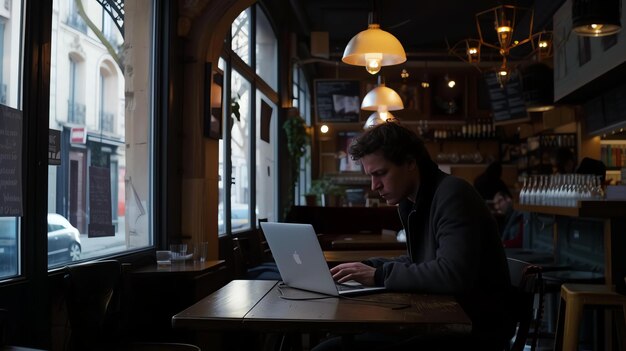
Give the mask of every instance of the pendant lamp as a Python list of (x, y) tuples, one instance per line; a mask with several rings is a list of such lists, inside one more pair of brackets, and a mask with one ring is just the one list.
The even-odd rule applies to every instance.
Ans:
[(368, 129), (377, 125), (387, 122), (398, 122), (397, 118), (387, 111), (388, 112), (375, 112), (369, 116), (365, 124), (363, 129)]
[(572, 28), (575, 33), (581, 36), (586, 36), (595, 37), (612, 35), (618, 33), (621, 29), (621, 0), (573, 0), (572, 7)]
[(393, 111), (400, 110), (404, 108), (401, 97), (392, 89), (385, 86), (381, 76), (378, 76), (378, 86), (367, 93), (362, 102), (361, 107), (362, 110), (371, 111), (377, 111), (369, 116), (369, 117), (365, 124), (364, 129), (388, 121), (398, 121), (389, 111)]
[(369, 91), (364, 98), (361, 105), (361, 110), (374, 111), (391, 111), (400, 110), (404, 108), (401, 97), (393, 89), (386, 87), (379, 75), (379, 83), (377, 87)]
[(370, 23), (367, 30), (362, 31), (357, 34), (350, 40), (345, 49), (343, 54), (342, 61), (347, 64), (361, 66), (365, 66), (367, 71), (371, 74), (375, 74), (379, 72), (382, 66), (387, 66), (400, 64), (406, 61), (406, 54), (402, 45), (397, 38), (390, 33), (380, 29), (380, 25), (372, 22), (372, 15), (370, 15)]

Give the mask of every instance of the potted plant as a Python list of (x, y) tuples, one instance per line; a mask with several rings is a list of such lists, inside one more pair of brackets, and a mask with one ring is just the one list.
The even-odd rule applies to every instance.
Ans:
[[(318, 201), (322, 206), (339, 206), (341, 197), (345, 194), (343, 187), (337, 185), (329, 178), (321, 178), (319, 179), (312, 180), (311, 185), (308, 192), (307, 192), (306, 196), (315, 196), (315, 202), (317, 205)], [(307, 206), (309, 200), (307, 197)]]
[(305, 121), (301, 116), (295, 114), (288, 117), (283, 124), (282, 127), (285, 132), (287, 139), (287, 150), (289, 155), (289, 159), (291, 174), (290, 178), (289, 197), (285, 211), (286, 213), (293, 203), (294, 197), (295, 186), (299, 180), (300, 172), (300, 167), (299, 167), (301, 158), (306, 156), (306, 147), (310, 141), (310, 137), (307, 131), (307, 127)]

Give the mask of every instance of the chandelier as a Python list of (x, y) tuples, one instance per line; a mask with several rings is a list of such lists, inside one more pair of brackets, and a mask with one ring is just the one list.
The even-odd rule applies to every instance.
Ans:
[[(478, 39), (470, 38), (459, 41), (452, 47), (448, 46), (449, 53), (474, 66), (480, 71), (488, 70), (494, 71), (501, 88), (507, 83), (514, 72), (514, 65), (510, 59), (517, 58), (510, 53), (518, 47), (531, 45), (531, 53), (524, 57), (535, 55), (537, 60), (542, 60), (552, 55), (552, 48), (551, 32), (544, 31), (533, 34), (533, 21), (534, 13), (532, 9), (510, 5), (501, 5), (478, 13), (475, 17), (478, 34)], [(489, 61), (500, 61), (500, 64), (491, 67), (479, 64), (487, 59)]]

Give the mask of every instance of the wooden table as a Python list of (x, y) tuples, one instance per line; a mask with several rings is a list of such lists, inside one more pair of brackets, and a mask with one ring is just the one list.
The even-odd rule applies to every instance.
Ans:
[(158, 335), (164, 339), (177, 337), (171, 327), (171, 316), (177, 312), (200, 300), (221, 287), (230, 280), (226, 264), (223, 260), (198, 261), (188, 260), (184, 262), (179, 262), (168, 265), (159, 265), (155, 263), (130, 270), (128, 276), (129, 300), (130, 298), (129, 325), (133, 326), (133, 336), (139, 339), (154, 340), (154, 335)]
[(217, 271), (226, 267), (224, 260), (208, 260), (203, 262), (194, 260), (187, 260), (182, 262), (172, 262), (171, 264), (161, 265), (153, 264), (145, 266), (132, 270), (132, 274), (147, 275), (155, 275), (159, 276), (170, 275), (175, 275), (179, 276), (184, 275), (189, 275), (196, 276), (199, 274), (203, 274)]
[(332, 235), (322, 236), (319, 240), (330, 241), (330, 249), (335, 250), (406, 250), (406, 243), (404, 242), (398, 241), (395, 235), (383, 234), (339, 234), (337, 235)]
[[(388, 332), (395, 331), (408, 331), (413, 333), (444, 334), (470, 333), (471, 329), (471, 320), (452, 296), (399, 293), (381, 293), (358, 297), (368, 302), (332, 297), (319, 300), (287, 300), (280, 298), (281, 290), (284, 295), (295, 298), (316, 297), (321, 295), (290, 288), (279, 288), (277, 281), (234, 280), (217, 291), (172, 317), (172, 327), (177, 328), (185, 328), (200, 331), (248, 330), (262, 332), (309, 332), (360, 333), (370, 331)], [(409, 308), (393, 310), (391, 305), (381, 303), (411, 304)]]
[(330, 266), (336, 265), (341, 263), (352, 262), (359, 262), (367, 259), (373, 257), (378, 257), (391, 258), (400, 256), (408, 254), (405, 248), (404, 250), (338, 250), (324, 251), (324, 255), (327, 262)]

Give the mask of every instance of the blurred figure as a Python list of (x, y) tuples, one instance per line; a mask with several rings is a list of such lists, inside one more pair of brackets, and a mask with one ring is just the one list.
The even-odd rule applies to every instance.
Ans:
[(477, 176), (474, 181), (474, 186), (481, 196), (486, 200), (492, 200), (497, 192), (500, 191), (509, 192), (508, 188), (501, 178), (502, 174), (502, 167), (501, 162), (495, 161), (488, 165), (484, 172)]
[(567, 174), (574, 173), (576, 166), (576, 160), (574, 154), (569, 147), (559, 147), (555, 152), (552, 162), (553, 174)]
[(606, 166), (602, 161), (586, 157), (585, 156), (582, 160), (579, 166), (576, 171), (576, 173), (581, 174), (592, 174), (601, 177), (601, 184), (605, 184), (606, 170)]
[(504, 215), (503, 225), (500, 229), (501, 238), (505, 248), (521, 248), (523, 244), (523, 214), (513, 209), (513, 203), (511, 194), (507, 191), (498, 191), (493, 199), (494, 204), (494, 208), (498, 214)]

